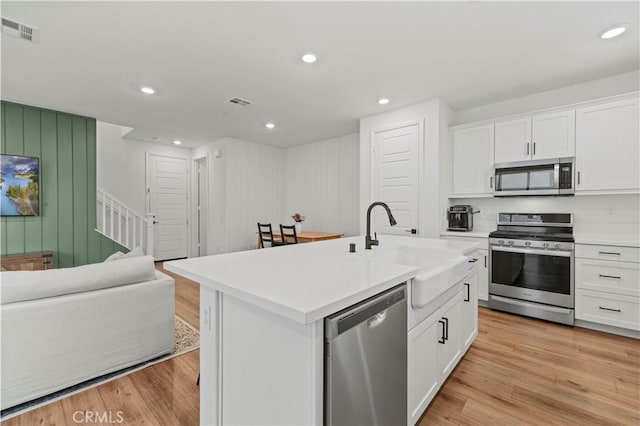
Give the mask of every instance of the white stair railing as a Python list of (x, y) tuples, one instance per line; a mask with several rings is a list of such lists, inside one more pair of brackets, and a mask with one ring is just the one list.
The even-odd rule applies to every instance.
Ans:
[(153, 255), (153, 214), (141, 214), (136, 212), (110, 194), (98, 188), (96, 192), (97, 222), (97, 227), (96, 231), (109, 238), (126, 248), (130, 250), (136, 247), (142, 247), (145, 254)]

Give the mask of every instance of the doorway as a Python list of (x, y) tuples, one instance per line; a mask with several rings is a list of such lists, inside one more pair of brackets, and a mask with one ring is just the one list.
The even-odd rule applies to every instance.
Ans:
[(419, 186), (420, 166), (420, 143), (422, 132), (420, 123), (412, 123), (405, 125), (373, 132), (373, 192), (374, 201), (382, 201), (388, 204), (397, 222), (396, 226), (391, 227), (383, 209), (375, 209), (373, 218), (374, 228), (378, 232), (388, 234), (417, 235), (419, 224), (419, 210), (420, 190)]
[(147, 185), (149, 213), (154, 214), (154, 260), (160, 261), (187, 257), (188, 213), (187, 159), (151, 154), (147, 154)]

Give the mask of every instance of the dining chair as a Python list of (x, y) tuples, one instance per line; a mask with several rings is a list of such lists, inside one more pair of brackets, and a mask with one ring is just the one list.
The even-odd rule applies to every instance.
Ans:
[[(282, 245), (282, 242), (275, 240), (273, 234), (272, 227), (270, 223), (266, 224), (262, 224), (258, 222), (258, 231), (260, 242), (260, 248), (272, 247)], [(268, 247), (264, 243), (269, 243)]]
[(293, 244), (297, 244), (298, 240), (296, 230), (294, 225), (284, 225), (280, 224), (280, 231), (283, 245)]

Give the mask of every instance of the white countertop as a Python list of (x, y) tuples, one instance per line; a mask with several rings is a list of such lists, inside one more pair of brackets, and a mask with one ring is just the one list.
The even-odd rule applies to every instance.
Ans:
[(488, 238), (490, 231), (472, 231), (468, 232), (458, 231), (441, 231), (440, 236), (455, 236), (459, 237), (478, 238)]
[[(370, 250), (364, 250), (364, 236), (346, 238), (266, 249), (254, 250), (165, 262), (164, 267), (168, 270), (193, 280), (199, 283), (300, 323), (309, 324), (412, 278), (419, 272), (419, 268), (394, 263), (394, 250), (401, 246), (424, 247), (453, 250), (464, 255), (469, 254), (478, 247), (478, 243), (398, 236), (380, 235), (380, 245)], [(349, 243), (356, 243), (357, 253), (348, 253)]]
[(590, 233), (574, 232), (575, 244), (601, 245), (631, 247), (640, 247), (640, 240), (638, 234), (631, 233), (625, 234), (610, 234)]

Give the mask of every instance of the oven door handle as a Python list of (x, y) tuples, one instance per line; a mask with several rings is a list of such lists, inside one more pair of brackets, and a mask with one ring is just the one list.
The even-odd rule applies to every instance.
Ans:
[(511, 247), (493, 246), (492, 244), (491, 249), (493, 251), (510, 252), (517, 253), (530, 254), (547, 256), (566, 257), (571, 257), (573, 252), (569, 251), (560, 251), (539, 249), (519, 248), (515, 247)]

